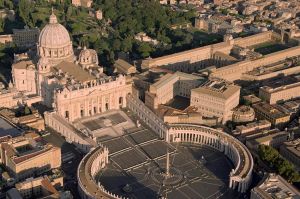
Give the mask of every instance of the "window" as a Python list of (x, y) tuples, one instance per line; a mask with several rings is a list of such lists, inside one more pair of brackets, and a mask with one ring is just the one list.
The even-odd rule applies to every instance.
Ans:
[(65, 111), (65, 118), (69, 119), (69, 111)]

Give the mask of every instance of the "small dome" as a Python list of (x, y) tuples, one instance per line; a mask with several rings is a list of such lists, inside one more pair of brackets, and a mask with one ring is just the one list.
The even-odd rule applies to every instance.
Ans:
[(98, 65), (98, 58), (97, 53), (96, 51), (92, 49), (87, 49), (85, 46), (84, 49), (80, 52), (79, 57), (79, 63), (84, 66), (87, 65), (87, 66), (94, 65)]

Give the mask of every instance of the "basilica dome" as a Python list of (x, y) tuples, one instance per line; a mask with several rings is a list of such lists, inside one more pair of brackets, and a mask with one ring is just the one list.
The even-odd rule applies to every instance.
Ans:
[(42, 58), (44, 57), (48, 59), (51, 64), (57, 64), (61, 62), (62, 61), (74, 61), (74, 56), (71, 39), (69, 34), (65, 27), (58, 23), (57, 18), (54, 13), (52, 13), (49, 19), (49, 23), (44, 27), (40, 33), (39, 37), (38, 46), (38, 55)]
[(70, 38), (69, 34), (65, 27), (58, 23), (56, 17), (53, 13), (50, 17), (50, 23), (45, 26), (40, 33), (39, 40), (39, 45), (44, 47), (51, 48), (63, 47), (69, 45), (71, 41)]

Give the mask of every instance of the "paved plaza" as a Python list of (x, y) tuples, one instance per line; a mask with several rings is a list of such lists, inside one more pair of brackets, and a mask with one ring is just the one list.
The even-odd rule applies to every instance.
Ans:
[(135, 127), (135, 125), (132, 121), (123, 111), (117, 110), (112, 110), (104, 113), (94, 115), (94, 116), (87, 117), (74, 121), (73, 125), (77, 128), (96, 139), (98, 141), (106, 140), (110, 139), (114, 137), (117, 137), (123, 134), (125, 130), (130, 129)]
[[(120, 137), (104, 141), (103, 144), (108, 147), (110, 153), (109, 158), (110, 162), (104, 170), (99, 173), (96, 179), (109, 191), (118, 195), (133, 198), (154, 198), (165, 197), (174, 199), (195, 198), (238, 198), (238, 194), (228, 188), (229, 173), (233, 166), (224, 154), (210, 148), (197, 145), (169, 144), (160, 139), (157, 135), (147, 129), (136, 129), (136, 131), (126, 134)], [(170, 176), (165, 178), (166, 167), (166, 162), (167, 153), (169, 153), (170, 170)]]

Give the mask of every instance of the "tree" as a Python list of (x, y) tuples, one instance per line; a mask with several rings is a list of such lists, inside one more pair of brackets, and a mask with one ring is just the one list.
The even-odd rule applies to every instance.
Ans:
[(121, 41), (119, 39), (116, 39), (113, 41), (112, 48), (114, 51), (119, 51), (121, 47)]
[(124, 39), (121, 43), (121, 51), (126, 52), (130, 52), (132, 48), (132, 38), (128, 37)]
[(18, 13), (21, 18), (25, 24), (26, 24), (31, 27), (33, 27), (34, 24), (33, 23), (31, 18), (31, 14), (34, 10), (34, 5), (31, 1), (27, 0), (20, 0), (18, 6)]
[(295, 170), (294, 165), (288, 161), (280, 155), (279, 154), (277, 150), (272, 147), (264, 145), (260, 145), (258, 149), (258, 153), (260, 158), (269, 166), (271, 167), (275, 167), (277, 173), (278, 173), (281, 175), (290, 182), (296, 182), (300, 181), (300, 177), (298, 172), (296, 171)]
[(0, 18), (0, 32), (4, 32), (5, 22), (6, 21), (2, 18)]
[(140, 54), (143, 58), (149, 57), (151, 52), (152, 52), (152, 48), (151, 47), (148, 43), (142, 42), (138, 47), (138, 49), (137, 49)]
[(29, 107), (27, 106), (25, 106), (24, 109), (24, 115), (30, 115), (31, 113), (31, 111)]

